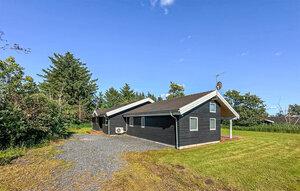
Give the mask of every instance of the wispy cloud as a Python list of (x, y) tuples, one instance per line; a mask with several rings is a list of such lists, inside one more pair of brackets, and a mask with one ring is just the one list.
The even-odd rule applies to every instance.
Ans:
[(240, 55), (241, 56), (245, 56), (249, 55), (249, 51), (243, 51), (245, 52), (241, 52)]
[(155, 8), (153, 7), (156, 7), (159, 3), (159, 5), (163, 10), (165, 15), (167, 15), (169, 12), (168, 6), (169, 7), (174, 4), (175, 0), (149, 0), (151, 7)]
[(181, 43), (185, 42), (186, 40), (190, 40), (192, 37), (192, 35), (187, 35), (189, 36), (184, 37), (181, 39), (180, 40)]
[(168, 6), (172, 5), (175, 1), (176, 0), (160, 0), (160, 5), (163, 6)]
[(282, 51), (278, 51), (273, 54), (276, 56), (280, 56), (284, 53)]

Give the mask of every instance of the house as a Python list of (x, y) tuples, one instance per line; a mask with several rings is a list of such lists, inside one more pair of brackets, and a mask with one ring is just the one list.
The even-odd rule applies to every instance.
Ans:
[[(124, 109), (122, 112), (116, 113), (120, 108), (111, 109), (105, 113), (102, 112), (96, 113), (95, 117), (109, 119), (104, 124), (101, 120), (103, 132), (110, 134), (114, 134), (113, 130), (117, 127), (124, 127), (126, 134), (133, 136), (158, 142), (174, 146), (179, 149), (186, 148), (203, 144), (220, 142), (221, 136), (221, 120), (230, 120), (230, 135), (232, 138), (232, 120), (239, 118), (239, 114), (234, 110), (217, 90), (189, 95), (174, 99), (157, 102), (152, 102), (148, 100), (148, 102), (143, 104), (132, 103), (135, 107), (130, 107), (129, 105), (120, 107), (127, 107), (126, 112)], [(119, 119), (112, 123), (108, 115), (110, 111), (114, 113), (114, 117)]]
[(285, 123), (289, 124), (298, 125), (300, 124), (300, 115), (288, 115), (284, 116), (272, 116), (267, 118), (263, 120), (264, 123), (269, 124), (280, 124)]

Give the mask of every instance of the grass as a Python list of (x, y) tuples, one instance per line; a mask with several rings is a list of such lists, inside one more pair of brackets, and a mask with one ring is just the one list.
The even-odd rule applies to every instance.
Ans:
[(76, 134), (90, 134), (92, 130), (92, 127), (90, 123), (85, 123), (81, 124), (73, 124), (69, 125), (68, 130), (69, 133)]
[(9, 190), (29, 190), (38, 189), (40, 187), (45, 187), (45, 185), (50, 184), (53, 179), (53, 172), (58, 173), (66, 168), (70, 165), (63, 161), (54, 158), (60, 151), (56, 147), (62, 143), (60, 142), (53, 142), (45, 146), (34, 148), (28, 149), (24, 156), (17, 159), (12, 164), (8, 164), (0, 167), (0, 191)]
[[(212, 145), (208, 145), (190, 149), (182, 150), (168, 149), (157, 151), (150, 151), (142, 153), (129, 153), (124, 156), (128, 163), (127, 167), (114, 175), (113, 180), (111, 180), (104, 186), (104, 190), (300, 190), (299, 182), (300, 178), (300, 134), (277, 133), (242, 131), (234, 131), (234, 135), (238, 135), (241, 139), (234, 141), (230, 141)], [(221, 133), (228, 134), (228, 130), (226, 129)]]
[[(260, 124), (262, 125), (248, 126), (234, 126), (232, 127), (236, 130), (256, 131), (265, 132), (272, 132), (289, 133), (295, 133), (300, 134), (300, 125), (288, 124)], [(224, 128), (228, 128), (227, 126)]]
[(0, 151), (0, 166), (3, 165), (10, 163), (11, 161), (19, 157), (24, 155), (26, 152), (26, 148), (9, 148), (11, 149), (1, 150)]

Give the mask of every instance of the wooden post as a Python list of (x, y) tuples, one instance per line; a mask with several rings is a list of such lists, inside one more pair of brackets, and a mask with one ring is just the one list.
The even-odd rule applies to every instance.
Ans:
[(230, 121), (230, 139), (232, 139), (232, 118)]

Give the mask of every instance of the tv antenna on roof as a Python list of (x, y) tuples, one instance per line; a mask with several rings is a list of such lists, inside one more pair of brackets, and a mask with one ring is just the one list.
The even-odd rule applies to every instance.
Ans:
[(216, 76), (216, 89), (219, 90), (222, 88), (222, 82), (218, 80), (219, 76), (223, 75), (224, 73), (225, 75), (225, 72), (221, 72), (221, 73), (216, 74), (215, 78)]

